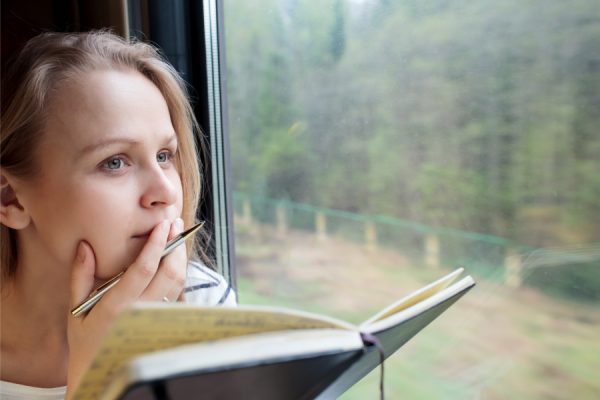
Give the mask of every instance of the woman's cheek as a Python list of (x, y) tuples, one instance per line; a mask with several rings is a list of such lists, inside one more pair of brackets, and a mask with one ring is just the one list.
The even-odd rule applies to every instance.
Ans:
[(96, 278), (104, 280), (108, 279), (125, 269), (134, 262), (146, 242), (140, 239), (131, 239), (119, 242), (111, 243), (92, 244), (96, 260), (96, 269), (95, 274)]

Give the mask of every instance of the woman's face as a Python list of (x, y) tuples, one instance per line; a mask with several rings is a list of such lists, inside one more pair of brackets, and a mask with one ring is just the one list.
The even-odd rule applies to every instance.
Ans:
[(29, 212), (31, 223), (27, 228), (48, 256), (70, 267), (78, 242), (85, 239), (93, 248), (96, 260), (96, 277), (105, 279), (119, 272), (136, 258), (152, 228), (165, 219), (173, 220), (181, 215), (182, 207), (182, 183), (174, 161), (178, 143), (166, 102), (157, 87), (140, 73), (132, 71), (94, 71), (85, 74), (60, 86), (52, 96), (47, 123), (36, 157), (41, 172), (36, 177), (21, 184), (19, 189), (21, 205)]

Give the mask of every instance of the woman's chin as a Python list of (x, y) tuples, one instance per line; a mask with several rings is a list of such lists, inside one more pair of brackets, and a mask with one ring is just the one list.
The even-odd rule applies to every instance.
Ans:
[(112, 257), (104, 262), (98, 264), (96, 269), (95, 278), (99, 281), (105, 281), (110, 279), (124, 270), (134, 263), (140, 252), (144, 244), (140, 244), (137, 248), (128, 249), (126, 253), (116, 257)]

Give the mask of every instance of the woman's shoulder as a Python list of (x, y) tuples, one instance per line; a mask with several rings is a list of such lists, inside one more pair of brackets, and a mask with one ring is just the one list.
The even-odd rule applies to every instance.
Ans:
[(184, 290), (186, 302), (195, 304), (208, 306), (221, 305), (236, 305), (237, 302), (235, 293), (233, 289), (223, 276), (199, 262), (195, 261), (190, 261), (188, 267), (186, 285)]

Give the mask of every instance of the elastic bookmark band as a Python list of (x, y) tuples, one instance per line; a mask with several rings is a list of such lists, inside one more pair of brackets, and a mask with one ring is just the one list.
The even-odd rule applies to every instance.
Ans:
[(365, 344), (372, 345), (376, 347), (379, 354), (380, 360), (380, 367), (381, 371), (379, 388), (380, 392), (380, 399), (383, 400), (385, 399), (384, 388), (384, 365), (385, 355), (383, 347), (379, 340), (376, 336), (369, 333), (361, 333), (361, 338)]

